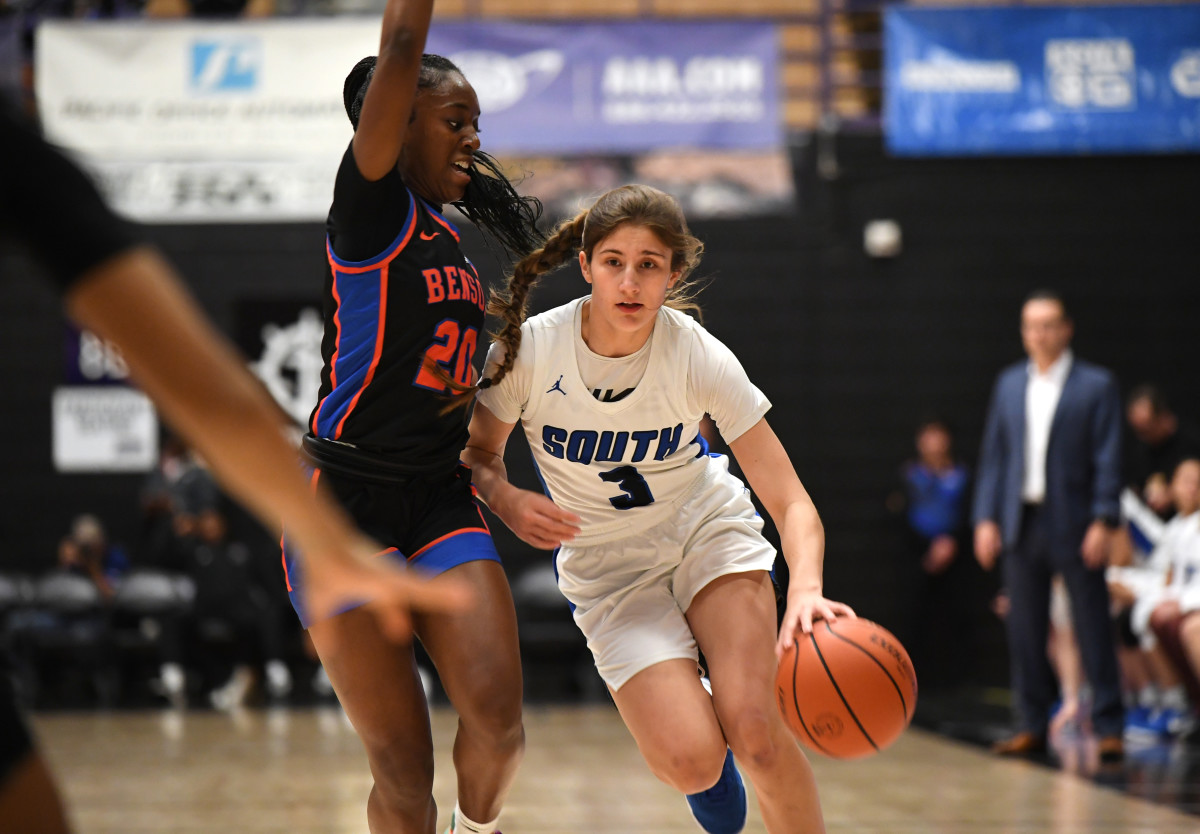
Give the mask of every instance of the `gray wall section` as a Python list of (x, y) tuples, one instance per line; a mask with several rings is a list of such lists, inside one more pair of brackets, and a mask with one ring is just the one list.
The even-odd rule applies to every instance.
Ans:
[[(713, 278), (701, 297), (708, 327), (735, 350), (752, 377), (775, 403), (769, 417), (819, 506), (827, 527), (826, 591), (886, 625), (904, 606), (895, 593), (899, 539), (883, 502), (910, 447), (913, 424), (931, 410), (946, 415), (959, 430), (960, 450), (972, 461), (990, 388), (999, 367), (1021, 356), (1016, 324), (1021, 297), (1039, 285), (1058, 287), (1075, 307), (1077, 353), (1115, 369), (1125, 390), (1148, 377), (1163, 382), (1184, 414), (1200, 414), (1196, 377), (1200, 286), (1195, 267), (1197, 157), (964, 160), (897, 160), (886, 157), (877, 138), (840, 137), (833, 148), (841, 171), (836, 180), (818, 177), (812, 145), (794, 149), (800, 208), (794, 216), (694, 224), (708, 247), (701, 273)], [(73, 514), (85, 508), (101, 512), (119, 539), (134, 540), (137, 477), (55, 476), (50, 468), (49, 393), (61, 374), (61, 334), (56, 303), (21, 256), (5, 249), (0, 265), (6, 275), (0, 318), (0, 370), (6, 382), (0, 413), (6, 438), (0, 496), (0, 535), (7, 564), (28, 569), (50, 562), (55, 541)], [(321, 229), (318, 225), (155, 227), (150, 234), (183, 269), (202, 303), (224, 329), (232, 330), (235, 302), (248, 298), (317, 299), (322, 274)], [(862, 228), (867, 219), (896, 218), (904, 232), (904, 253), (892, 261), (873, 261), (862, 252)], [(537, 292), (537, 308), (559, 303), (584, 291), (579, 275), (564, 270)], [(470, 230), (465, 245), (485, 276), (496, 276), (501, 268)], [(543, 558), (498, 533), (513, 570)], [(999, 626), (981, 614), (984, 648), (996, 648)], [(513, 454), (515, 477), (534, 482), (525, 454)], [(1003, 670), (992, 662), (983, 673), (1003, 679)]]

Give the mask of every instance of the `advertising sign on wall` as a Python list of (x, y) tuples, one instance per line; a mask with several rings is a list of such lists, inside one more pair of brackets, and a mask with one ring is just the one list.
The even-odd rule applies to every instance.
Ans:
[[(119, 208), (140, 219), (166, 223), (219, 220), (320, 220), (327, 213), (334, 173), (352, 133), (342, 102), (343, 78), (356, 61), (378, 49), (379, 21), (374, 18), (244, 20), (235, 23), (116, 21), (110, 23), (51, 21), (38, 28), (36, 80), (40, 111), (48, 136), (77, 153), (98, 176), (107, 195)], [(430, 34), (426, 49), (448, 56), (462, 68), (480, 95), (483, 146), (499, 155), (639, 154), (668, 148), (747, 152), (776, 151), (784, 144), (778, 100), (778, 51), (776, 27), (763, 23), (651, 22), (530, 25), (491, 21), (437, 24)]]
[(155, 409), (149, 399), (140, 391), (120, 386), (57, 387), (52, 396), (52, 457), (56, 471), (67, 473), (96, 472), (148, 472), (158, 461), (158, 425)]
[(1183, 152), (1200, 150), (1200, 4), (1170, 5), (917, 9), (889, 6), (885, 14), (885, 132), (889, 150), (899, 154), (985, 154)]

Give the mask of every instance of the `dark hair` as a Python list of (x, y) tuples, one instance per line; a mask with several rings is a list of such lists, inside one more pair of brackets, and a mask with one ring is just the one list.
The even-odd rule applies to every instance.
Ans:
[(927, 430), (932, 429), (940, 429), (953, 439), (955, 433), (954, 428), (950, 422), (940, 415), (934, 414), (924, 415), (917, 423), (914, 435), (918, 436)]
[(1139, 402), (1144, 401), (1148, 403), (1155, 416), (1171, 413), (1171, 406), (1169, 400), (1163, 390), (1153, 383), (1142, 383), (1133, 388), (1127, 398), (1125, 406), (1129, 407)]
[(476, 387), (485, 388), (499, 383), (513, 367), (521, 342), (521, 327), (527, 317), (529, 293), (542, 275), (574, 259), (577, 252), (583, 251), (590, 260), (595, 247), (624, 223), (648, 229), (672, 252), (671, 269), (680, 272), (679, 280), (667, 292), (665, 302), (667, 306), (699, 314), (699, 307), (695, 302), (696, 282), (688, 278), (700, 261), (704, 244), (691, 234), (679, 203), (670, 195), (653, 187), (635, 184), (618, 187), (600, 196), (590, 208), (559, 224), (541, 248), (530, 253), (516, 264), (505, 289), (495, 291), (489, 300), (488, 313), (501, 319), (500, 329), (491, 335), (504, 347), (504, 358), (488, 378), (480, 380), (477, 386), (454, 386), (456, 393), (448, 409), (468, 403)]
[(1040, 288), (1029, 293), (1024, 300), (1023, 305), (1035, 301), (1048, 301), (1057, 303), (1062, 311), (1062, 316), (1064, 320), (1071, 321), (1071, 313), (1065, 301), (1060, 293), (1054, 290), (1046, 288)]
[[(492, 156), (477, 149), (469, 172), (470, 180), (462, 199), (453, 203), (470, 221), (484, 230), (509, 253), (518, 257), (524, 256), (542, 244), (542, 236), (537, 227), (543, 207), (537, 198), (520, 195)], [(360, 60), (346, 77), (343, 88), (343, 103), (352, 126), (357, 129), (365, 97), (376, 66), (376, 56), (369, 56)], [(417, 84), (418, 91), (436, 88), (452, 73), (462, 74), (461, 70), (447, 58), (433, 54), (423, 54)]]

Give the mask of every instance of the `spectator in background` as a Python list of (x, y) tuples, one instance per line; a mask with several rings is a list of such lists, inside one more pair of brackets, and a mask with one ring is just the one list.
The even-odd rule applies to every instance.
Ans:
[(1162, 390), (1153, 384), (1145, 383), (1133, 388), (1126, 401), (1126, 418), (1134, 439), (1128, 446), (1126, 481), (1150, 508), (1164, 518), (1174, 511), (1168, 482), (1176, 466), (1185, 458), (1200, 456), (1200, 428), (1190, 421), (1182, 420), (1176, 415)]
[(141, 489), (142, 529), (140, 535), (139, 556), (144, 563), (159, 565), (169, 558), (178, 537), (195, 534), (197, 521), (201, 513), (218, 507), (221, 493), (210, 472), (198, 462), (189, 448), (178, 437), (168, 435), (164, 440), (157, 467), (146, 476)]
[(210, 694), (213, 705), (223, 710), (241, 706), (250, 696), (258, 678), (257, 669), (265, 670), (265, 688), (271, 697), (280, 698), (288, 694), (292, 684), (290, 672), (283, 660), (280, 610), (269, 590), (275, 580), (265, 574), (266, 561), (256, 557), (245, 543), (229, 538), (225, 515), (215, 507), (199, 513), (194, 536), (183, 539), (176, 569), (191, 578), (195, 586), (189, 644), (201, 644), (216, 634), (231, 637), (234, 650), (234, 670), (229, 680)]
[(981, 448), (973, 511), (976, 556), (984, 569), (992, 569), (1002, 552), (1004, 584), (1009, 598), (1007, 626), (1019, 731), (993, 748), (1001, 755), (1022, 755), (1046, 750), (1050, 713), (1058, 688), (1047, 654), (1052, 576), (1061, 574), (1068, 590), (1075, 634), (1093, 697), (1091, 716), (1101, 761), (1116, 761), (1124, 756), (1124, 714), (1109, 615), (1109, 596), (1104, 574), (1113, 531), (1119, 524), (1121, 404), (1114, 376), (1107, 370), (1075, 358), (1069, 347), (1074, 329), (1065, 304), (1058, 294), (1044, 290), (1030, 294), (1021, 309), (1021, 334), (1028, 361), (1015, 363), (1000, 373), (991, 398)]
[(964, 548), (967, 521), (968, 469), (954, 454), (952, 430), (944, 419), (928, 418), (919, 423), (915, 435), (916, 457), (902, 466), (902, 488), (889, 497), (888, 506), (895, 513), (904, 515), (906, 554), (902, 567), (902, 591), (897, 595), (905, 607), (897, 622), (898, 637), (909, 649), (924, 685), (954, 683), (968, 662), (970, 615), (966, 571), (971, 566), (958, 557)]
[(60, 541), (58, 551), (58, 565), (60, 569), (81, 574), (91, 579), (107, 601), (112, 598), (121, 579), (129, 571), (130, 563), (123, 547), (109, 543), (104, 526), (95, 515), (83, 514), (73, 520), (70, 534)]

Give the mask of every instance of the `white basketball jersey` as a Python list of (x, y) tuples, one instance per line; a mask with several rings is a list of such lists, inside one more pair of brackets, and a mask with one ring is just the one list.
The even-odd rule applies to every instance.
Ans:
[(598, 401), (580, 375), (576, 351), (577, 317), (585, 297), (529, 319), (522, 328), (522, 343), (514, 370), (498, 387), (481, 390), (479, 400), (505, 422), (521, 421), (547, 494), (561, 507), (581, 516), (581, 533), (571, 544), (581, 546), (633, 535), (667, 518), (674, 506), (698, 488), (721, 466), (711, 459), (698, 427), (703, 415), (710, 412), (727, 440), (734, 440), (760, 420), (771, 404), (749, 381), (733, 354), (689, 316), (666, 307), (660, 308), (652, 334), (646, 371), (631, 394), (615, 402)]

